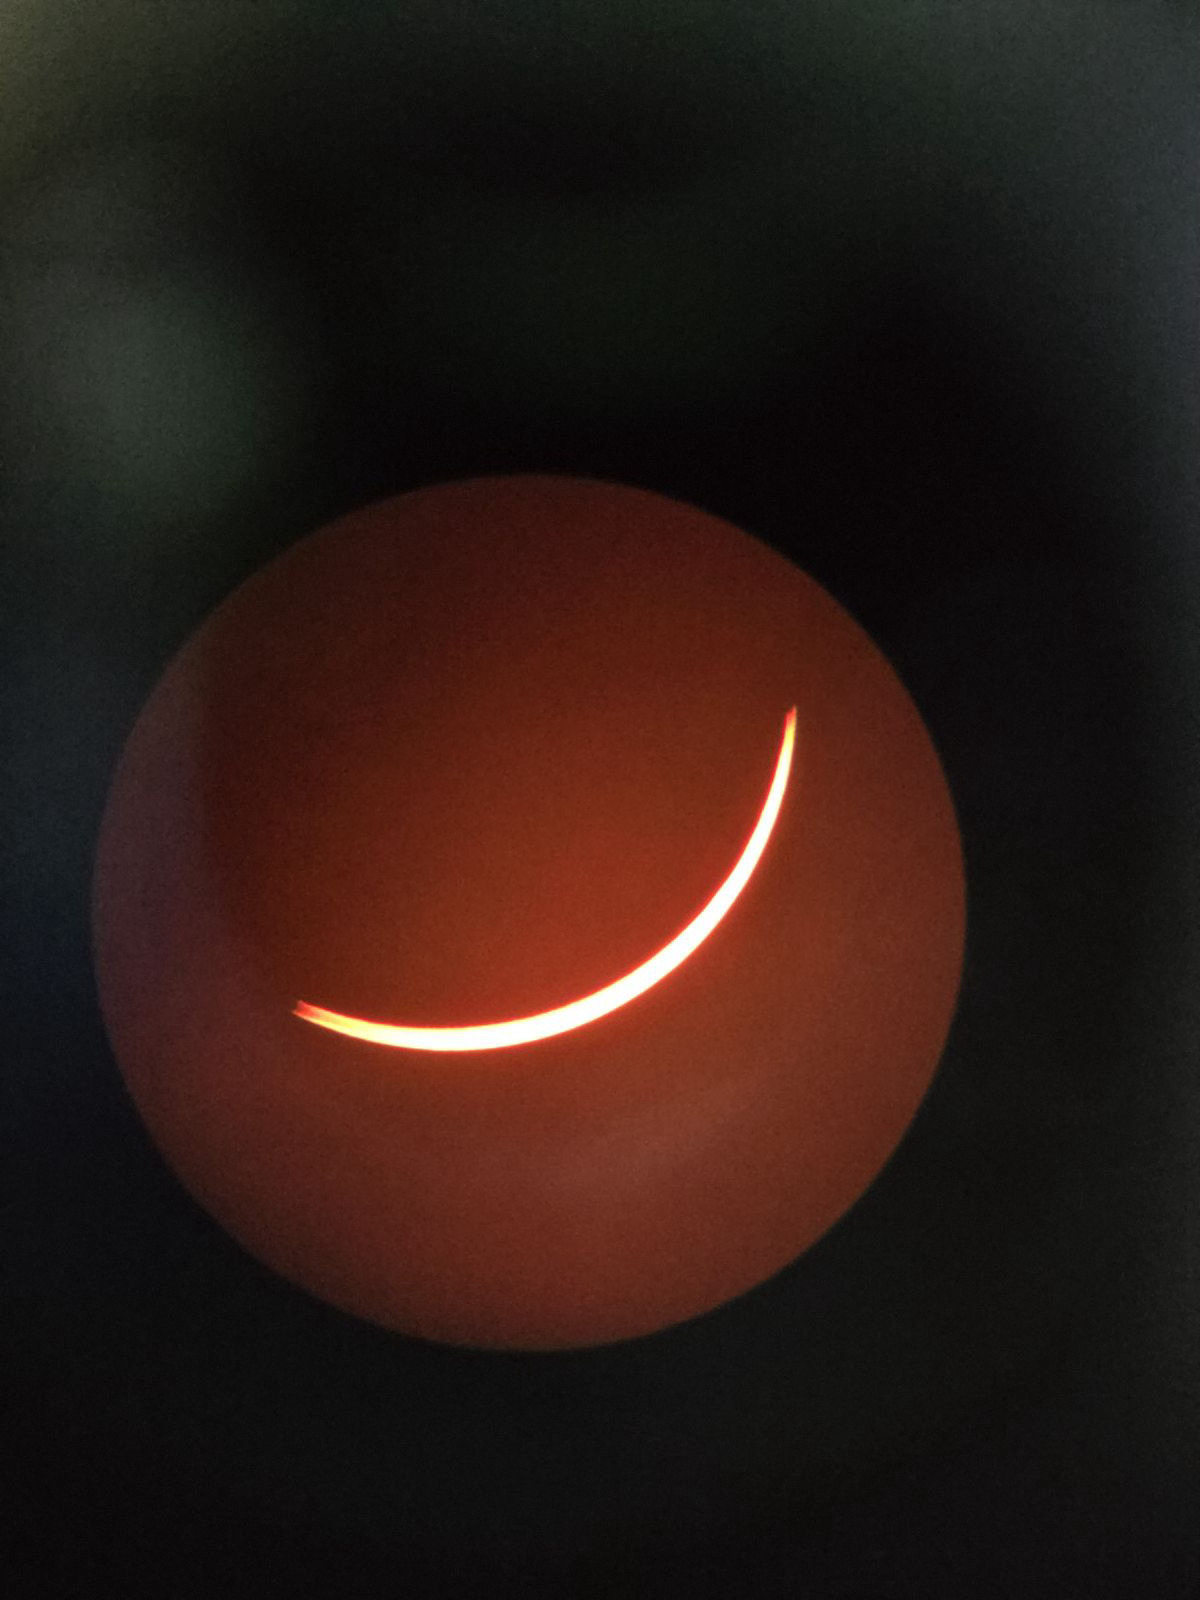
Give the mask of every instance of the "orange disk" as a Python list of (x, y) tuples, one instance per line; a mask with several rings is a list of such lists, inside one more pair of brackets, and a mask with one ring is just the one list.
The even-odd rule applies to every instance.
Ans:
[(957, 993), (965, 925), (959, 837), (943, 774), (917, 711), (883, 656), (829, 595), (781, 556), (719, 519), (648, 492), (569, 478), (506, 477), (436, 486), (361, 510), (301, 542), (234, 592), (178, 654), (141, 715), (120, 761), (102, 828), (95, 883), (96, 958), (103, 1013), (123, 1076), (156, 1142), (191, 1193), (256, 1256), (316, 1295), (359, 1315), (422, 1337), (483, 1346), (543, 1348), (594, 1344), (647, 1333), (708, 1310), (764, 1280), (812, 1244), (864, 1191), (903, 1135), (938, 1063)]

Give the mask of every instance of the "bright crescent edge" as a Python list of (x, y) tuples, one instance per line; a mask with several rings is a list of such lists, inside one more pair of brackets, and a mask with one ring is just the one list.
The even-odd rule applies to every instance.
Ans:
[(299, 1001), (292, 1014), (310, 1023), (365, 1042), (396, 1048), (432, 1052), (474, 1052), (515, 1046), (550, 1038), (597, 1020), (630, 1003), (664, 979), (694, 953), (723, 920), (748, 883), (761, 858), (778, 819), (791, 772), (796, 736), (796, 707), (785, 718), (782, 740), (769, 790), (753, 830), (732, 870), (696, 916), (662, 948), (622, 977), (584, 997), (540, 1013), (506, 1021), (447, 1027), (379, 1023), (350, 1016)]

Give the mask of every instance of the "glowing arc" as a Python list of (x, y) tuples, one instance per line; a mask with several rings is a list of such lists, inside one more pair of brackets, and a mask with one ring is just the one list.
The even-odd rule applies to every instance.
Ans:
[(293, 1014), (313, 1024), (366, 1042), (402, 1049), (438, 1052), (473, 1052), (509, 1047), (543, 1040), (596, 1021), (641, 996), (684, 963), (715, 930), (746, 887), (761, 858), (778, 819), (791, 772), (795, 742), (796, 707), (787, 713), (775, 770), (757, 822), (731, 871), (695, 917), (663, 947), (625, 975), (584, 997), (546, 1011), (511, 1020), (461, 1026), (418, 1026), (375, 1022), (335, 1012), (300, 1001)]

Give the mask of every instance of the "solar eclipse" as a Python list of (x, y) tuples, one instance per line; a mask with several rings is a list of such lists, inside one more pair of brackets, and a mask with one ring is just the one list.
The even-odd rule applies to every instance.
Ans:
[(757, 866), (777, 820), (790, 777), (795, 738), (795, 708), (786, 717), (780, 749), (771, 785), (755, 826), (732, 870), (700, 912), (670, 941), (628, 973), (595, 992), (536, 1015), (504, 1021), (447, 1028), (374, 1023), (330, 1011), (299, 1001), (294, 1013), (302, 1019), (358, 1039), (399, 1048), (439, 1051), (472, 1051), (510, 1047), (547, 1038), (593, 1022), (639, 997), (681, 965), (718, 926), (739, 896)]
[(773, 1275), (820, 1237), (859, 1198), (902, 1137), (937, 1065), (957, 994), (965, 919), (962, 862), (952, 804), (931, 740), (895, 672), (847, 612), (789, 561), (717, 517), (642, 490), (567, 478), (509, 477), (442, 484), (361, 510), (300, 542), (233, 592), (175, 657), (134, 728), (113, 782), (96, 862), (95, 947), (101, 1002), (117, 1061), (148, 1129), (185, 1186), (240, 1242), (283, 1275), (343, 1309), (417, 1336), (492, 1347), (553, 1348), (635, 1337), (709, 1310)]

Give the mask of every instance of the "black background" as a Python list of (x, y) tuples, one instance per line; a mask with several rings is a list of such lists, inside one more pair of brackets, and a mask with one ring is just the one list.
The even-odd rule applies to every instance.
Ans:
[[(1184, 5), (664, 2), (167, 5), (27, 3), (0, 21), (3, 876), (0, 880), (2, 1592), (16, 1596), (470, 1595), (1191, 1596), (1200, 1591), (1200, 1206), (1196, 1007), (1198, 279), (1194, 16)], [(123, 736), (171, 652), (242, 576), (335, 513), (408, 486), (490, 471), (563, 471), (647, 486), (714, 510), (788, 552), (857, 615), (891, 655), (935, 733), (960, 811), (969, 872), (970, 943), (962, 999), (940, 1075), (910, 1135), (870, 1193), (815, 1250), (751, 1296), (686, 1326), (609, 1350), (515, 1357), (421, 1346), (311, 1302), (247, 1258), (183, 1194), (151, 1148), (122, 1090), (93, 998), (86, 913), (96, 825)]]

